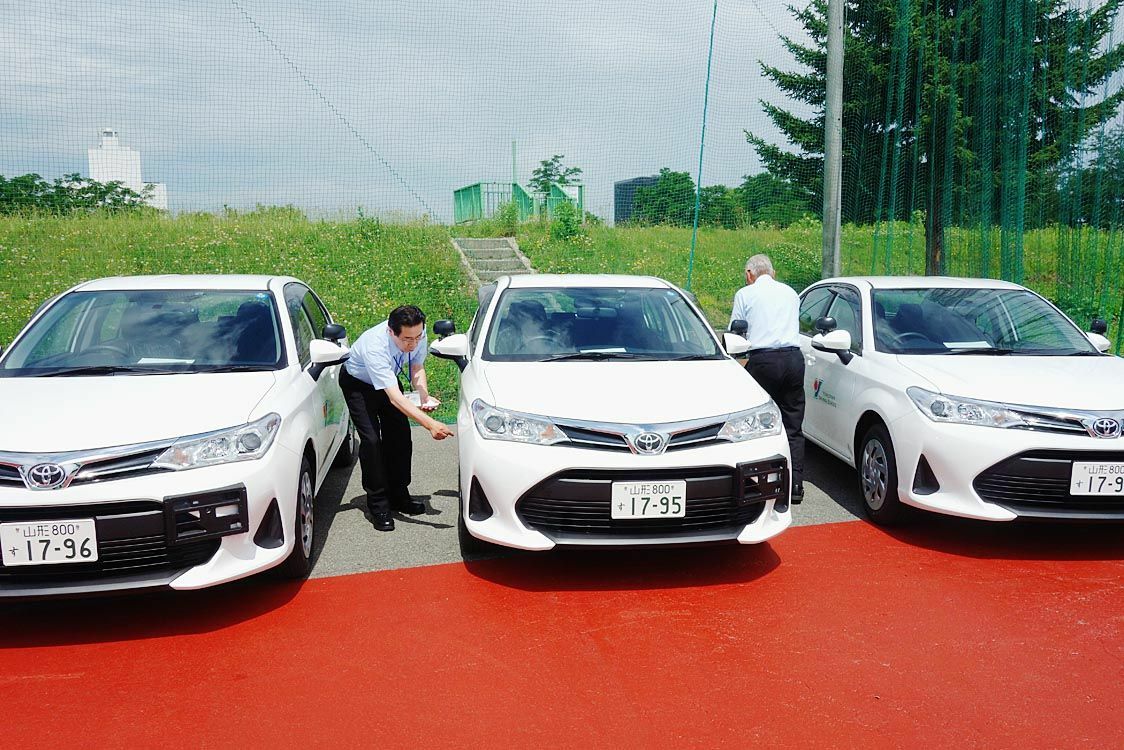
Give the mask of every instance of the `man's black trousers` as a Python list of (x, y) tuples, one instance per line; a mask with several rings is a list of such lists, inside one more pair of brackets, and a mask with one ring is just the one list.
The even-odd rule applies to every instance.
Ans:
[(792, 348), (757, 350), (750, 353), (746, 368), (751, 375), (776, 403), (780, 410), (791, 452), (792, 485), (794, 492), (802, 493), (804, 462), (804, 438), (802, 428), (805, 409), (805, 396), (804, 385), (805, 365), (802, 352), (797, 346)]
[(391, 403), (385, 392), (350, 375), (345, 368), (341, 368), (340, 382), (351, 417), (360, 437), (359, 456), (363, 487), (367, 497), (367, 505), (372, 513), (389, 512), (391, 505), (401, 507), (410, 500), (408, 489), (411, 480), (412, 440), (408, 418)]

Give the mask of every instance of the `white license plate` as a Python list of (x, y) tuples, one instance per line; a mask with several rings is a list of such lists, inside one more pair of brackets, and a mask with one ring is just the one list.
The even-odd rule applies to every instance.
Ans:
[(1073, 462), (1072, 467), (1070, 489), (1070, 495), (1085, 495), (1124, 496), (1124, 462)]
[(685, 516), (686, 507), (686, 480), (673, 480), (671, 481), (639, 482), (612, 482), (612, 495), (611, 518), (617, 519), (662, 518), (680, 518)]
[(5, 567), (92, 562), (98, 560), (98, 549), (94, 519), (68, 519), (64, 520), (36, 521), (0, 524), (0, 543), (2, 547), (2, 562)]

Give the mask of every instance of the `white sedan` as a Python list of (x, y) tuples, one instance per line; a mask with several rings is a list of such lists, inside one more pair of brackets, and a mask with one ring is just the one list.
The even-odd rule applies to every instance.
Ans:
[(4, 406), (0, 442), (0, 598), (69, 595), (150, 588), (196, 589), (226, 582), (279, 566), (284, 575), (298, 579), (309, 572), (314, 530), (314, 496), (333, 464), (350, 462), (356, 443), (338, 381), (338, 365), (346, 358), (345, 333), (309, 287), (294, 278), (257, 276), (145, 276), (103, 279), (80, 284), (43, 305), (0, 358), (0, 401)]
[(807, 288), (800, 297), (801, 346), (806, 358), (806, 415), (803, 429), (808, 439), (858, 469), (866, 514), (877, 523), (899, 521), (906, 506), (973, 519), (1007, 521), (1019, 518), (1102, 520), (1124, 518), (1124, 360), (1105, 354), (1110, 344), (1099, 332), (1085, 333), (1046, 299), (1014, 283), (952, 278), (866, 277), (828, 279)]
[[(762, 543), (791, 524), (788, 447), (776, 405), (730, 355), (745, 352), (749, 343), (735, 334), (716, 335), (687, 295), (664, 280), (629, 276), (529, 275), (504, 278), (481, 290), (481, 304), (467, 334), (448, 335), (430, 347), (435, 355), (455, 360), (462, 370), (458, 423), (461, 497), (459, 524), (463, 549), (474, 551), (490, 543), (529, 550), (549, 550), (556, 546), (655, 545), (727, 541)], [(450, 322), (435, 324), (437, 334), (450, 334)]]

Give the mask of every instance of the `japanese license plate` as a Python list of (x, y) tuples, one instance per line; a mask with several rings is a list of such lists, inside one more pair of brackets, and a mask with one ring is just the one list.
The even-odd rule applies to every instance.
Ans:
[(680, 480), (649, 482), (612, 482), (612, 495), (611, 518), (616, 519), (664, 518), (680, 518), (685, 516), (686, 494), (686, 481)]
[(1070, 495), (1124, 496), (1124, 462), (1073, 462), (1071, 474)]
[(98, 550), (95, 523), (94, 519), (68, 519), (64, 520), (36, 521), (0, 524), (0, 541), (3, 565), (7, 567), (30, 565), (41, 565), (92, 562), (98, 560)]

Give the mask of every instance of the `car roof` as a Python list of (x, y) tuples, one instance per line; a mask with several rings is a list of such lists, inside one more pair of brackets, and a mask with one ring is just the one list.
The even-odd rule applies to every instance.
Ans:
[(941, 276), (855, 276), (826, 279), (821, 283), (833, 282), (837, 283), (866, 284), (873, 289), (914, 289), (937, 288), (994, 289), (1003, 289), (1020, 290), (1025, 288), (1012, 282), (995, 279), (987, 279)]
[(603, 287), (607, 288), (620, 287), (643, 288), (673, 288), (670, 283), (657, 277), (619, 274), (520, 274), (509, 276), (509, 288), (576, 287)]
[(145, 275), (110, 277), (90, 281), (76, 287), (76, 291), (160, 290), (195, 289), (237, 290), (269, 291), (271, 282), (280, 277), (265, 275), (216, 274), (179, 275), (170, 274), (168, 275)]

